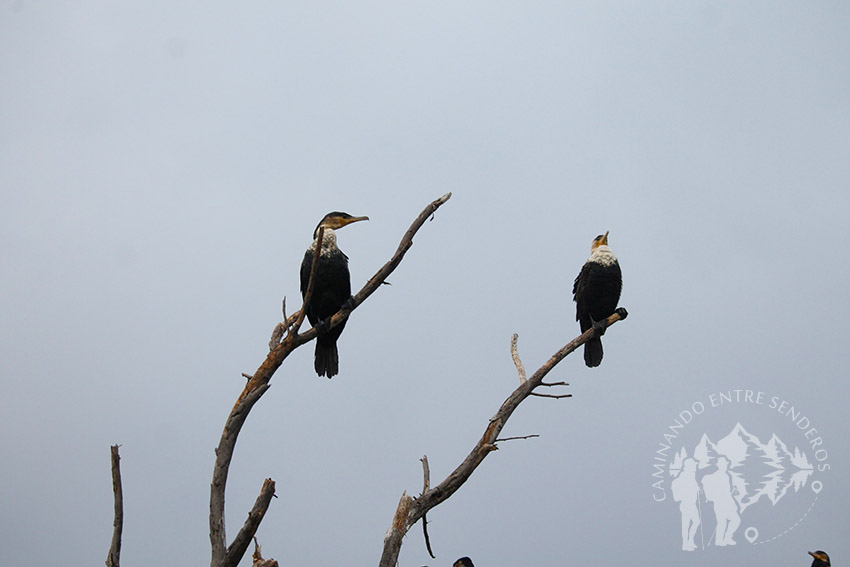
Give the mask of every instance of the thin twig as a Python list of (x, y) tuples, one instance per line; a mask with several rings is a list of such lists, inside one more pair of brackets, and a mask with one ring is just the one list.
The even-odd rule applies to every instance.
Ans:
[(558, 399), (574, 397), (572, 394), (561, 394), (557, 395), (549, 394), (545, 394), (533, 392), (529, 395), (539, 397)]
[(282, 342), (283, 336), (291, 331), (291, 327), (298, 318), (300, 311), (287, 318), (286, 311), (286, 297), (284, 297), (282, 301), (282, 309), (283, 321), (277, 324), (273, 330), (269, 343), (269, 349), (270, 351), (277, 347)]
[[(529, 395), (533, 396), (557, 399), (568, 398), (572, 397), (572, 394), (546, 394), (535, 392), (533, 392)], [(548, 387), (569, 386), (569, 384), (563, 381), (555, 382), (543, 382), (541, 381), (539, 385), (541, 387)]]
[(538, 434), (530, 434), (532, 435), (521, 436), (509, 437), (496, 439), (493, 443), (498, 442), (513, 440), (521, 440), (540, 437), (540, 435)]
[(292, 332), (297, 334), (304, 319), (306, 312), (306, 308), (310, 303), (312, 296), (315, 283), (315, 276), (321, 254), (325, 226), (320, 226), (319, 228), (312, 260), (310, 275), (306, 292), (303, 299), (302, 308), (297, 318)]
[[(430, 489), (430, 470), (427, 455), (425, 455), (419, 460), (422, 462), (424, 479), (423, 488), (423, 494)], [(432, 559), (436, 559), (431, 547), (429, 535), (427, 529), (427, 518), (424, 513), (422, 521), (424, 537), (427, 550)]]
[(517, 342), (518, 344), (518, 334), (514, 333), (511, 339), (511, 352), (513, 360), (519, 374), (520, 383), (522, 384), (526, 382), (526, 372), (523, 364), (518, 353)]
[(113, 534), (111, 544), (106, 562), (107, 567), (119, 567), (120, 563), (120, 556), (123, 525), (123, 494), (120, 467), (119, 445), (111, 445), (111, 467), (113, 487), (114, 503), (114, 511)]

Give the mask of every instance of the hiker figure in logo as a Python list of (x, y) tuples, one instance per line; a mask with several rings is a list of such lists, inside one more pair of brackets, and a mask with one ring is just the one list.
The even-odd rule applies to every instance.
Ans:
[(686, 551), (693, 551), (697, 547), (694, 542), (696, 531), (700, 524), (700, 516), (698, 506), (700, 487), (696, 479), (696, 461), (692, 458), (686, 458), (683, 463), (683, 467), (680, 473), (671, 483), (671, 490), (674, 500), (680, 503), (679, 507), (681, 515), (682, 537), (682, 549)]
[(731, 476), (728, 470), (729, 460), (722, 456), (716, 460), (717, 471), (702, 477), (702, 485), (706, 499), (713, 503), (716, 520), (715, 541), (716, 546), (736, 545), (733, 536), (741, 522), (736, 500), (733, 495)]

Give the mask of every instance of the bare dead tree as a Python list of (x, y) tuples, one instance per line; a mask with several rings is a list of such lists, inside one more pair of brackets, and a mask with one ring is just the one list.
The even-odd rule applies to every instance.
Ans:
[[(237, 535), (228, 547), (225, 532), (225, 490), (229, 468), (239, 433), (251, 409), (268, 389), (273, 375), (292, 351), (318, 337), (314, 327), (303, 333), (298, 332), (305, 318), (304, 307), (312, 296), (319, 255), (315, 254), (303, 303), (300, 310), (287, 317), (285, 299), (283, 303), (283, 321), (275, 327), (270, 343), (270, 352), (253, 375), (242, 374), (248, 380), (228, 416), (215, 453), (216, 457), (211, 485), (210, 514), (211, 567), (236, 567), (245, 554), (251, 541), (255, 543), (253, 567), (277, 567), (277, 560), (263, 558), (255, 534), (275, 494), (275, 482), (269, 478), (265, 479), (259, 495)], [(545, 376), (568, 355), (595, 336), (596, 331), (593, 327), (561, 348), (529, 378), (517, 350), (517, 334), (511, 339), (511, 354), (519, 376), (520, 385), (511, 393), (488, 423), (482, 436), (461, 464), (433, 489), (430, 484), (430, 471), (427, 456), (422, 458), (424, 480), (422, 493), (417, 498), (402, 494), (390, 527), (385, 537), (379, 567), (393, 567), (397, 565), (403, 538), (415, 523), (422, 519), (424, 537), (429, 554), (434, 558), (427, 530), (426, 513), (452, 496), (468, 479), (489, 453), (499, 448), (497, 443), (510, 440), (531, 438), (537, 435), (499, 438), (499, 434), (516, 408), (530, 396), (553, 398), (569, 398), (571, 394), (551, 394), (536, 392), (537, 388), (567, 386), (566, 382), (543, 382)], [(411, 224), (393, 255), (349, 302), (328, 320), (327, 327), (332, 328), (347, 320), (351, 313), (384, 283), (386, 279), (398, 266), (413, 243), (413, 237), (429, 217), (452, 196), (448, 193), (428, 205)], [(118, 449), (117, 445), (112, 447), (112, 466), (115, 515), (113, 538), (106, 567), (119, 567), (123, 513), (123, 508)], [(607, 327), (627, 317), (626, 309), (619, 309), (607, 319)], [(324, 231), (322, 227), (316, 237), (320, 248)]]
[[(498, 449), (497, 442), (514, 438), (499, 439), (498, 436), (514, 411), (524, 400), (533, 395), (555, 398), (567, 398), (571, 394), (544, 394), (533, 391), (539, 387), (567, 386), (564, 382), (547, 383), (542, 381), (546, 375), (569, 354), (595, 336), (595, 331), (591, 328), (561, 348), (528, 379), (525, 375), (525, 370), (517, 351), (517, 335), (513, 337), (511, 343), (512, 356), (519, 375), (520, 385), (511, 393), (488, 423), (482, 436), (461, 464), (438, 485), (433, 488), (428, 488), (430, 482), (429, 469), (425, 467), (425, 488), (419, 498), (414, 498), (403, 492), (391, 525), (385, 536), (383, 552), (378, 567), (393, 567), (397, 565), (403, 538), (412, 526), (421, 519), (424, 525), (426, 513), (449, 498), (467, 481), (489, 453)], [(607, 325), (609, 326), (627, 317), (627, 312), (622, 308), (607, 318)], [(425, 530), (426, 544), (430, 554), (430, 543)], [(423, 464), (428, 462), (426, 457)]]
[(123, 525), (123, 494), (120, 469), (119, 445), (111, 445), (111, 467), (113, 487), (114, 507), (113, 535), (106, 563), (107, 567), (119, 567)]
[[(253, 375), (246, 375), (247, 383), (227, 418), (218, 446), (215, 451), (216, 457), (211, 485), (210, 512), (211, 567), (235, 567), (244, 555), (274, 495), (274, 481), (266, 479), (261, 492), (242, 527), (230, 546), (226, 545), (225, 522), (225, 491), (228, 471), (239, 432), (253, 406), (268, 389), (273, 375), (292, 351), (317, 337), (317, 331), (314, 327), (303, 333), (298, 332), (306, 314), (304, 308), (287, 318), (284, 304), (284, 321), (276, 327), (272, 337), (269, 354)], [(452, 196), (448, 193), (428, 205), (413, 222), (403, 237), (395, 253), (348, 303), (329, 320), (328, 329), (332, 328), (347, 320), (351, 313), (384, 283), (386, 279), (396, 268), (412, 245), (414, 236), (428, 218)], [(309, 303), (319, 255), (315, 254), (308, 285), (303, 304)], [(323, 233), (321, 229), (318, 236), (320, 248)], [(272, 560), (259, 559), (267, 563)]]

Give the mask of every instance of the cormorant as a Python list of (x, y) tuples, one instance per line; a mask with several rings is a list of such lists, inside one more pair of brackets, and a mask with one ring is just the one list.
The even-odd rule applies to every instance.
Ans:
[(624, 308), (617, 309), (622, 287), (622, 279), (621, 270), (616, 257), (608, 244), (608, 232), (593, 239), (590, 258), (584, 265), (574, 283), (573, 291), (576, 304), (576, 320), (580, 322), (581, 331), (584, 332), (592, 327), (596, 330), (596, 336), (585, 343), (584, 356), (587, 367), (599, 366), (603, 357), (603, 350), (600, 337), (604, 334), (607, 324), (605, 320), (617, 310), (623, 319), (628, 315)]
[(469, 557), (463, 557), (459, 559), (453, 564), (453, 567), (474, 567), (473, 563)]
[(830, 567), (831, 563), (829, 557), (826, 552), (820, 550), (813, 552), (808, 552), (814, 559), (811, 567)]
[(344, 306), (351, 297), (350, 274), (348, 267), (348, 258), (337, 246), (335, 230), (354, 222), (368, 220), (366, 216), (354, 217), (346, 213), (336, 211), (327, 214), (316, 227), (313, 235), (314, 241), (306, 252), (300, 268), (300, 285), (303, 300), (306, 295), (320, 226), (325, 228), (316, 271), (314, 285), (310, 303), (305, 306), (306, 315), (311, 324), (318, 330), (315, 352), (314, 368), (319, 376), (327, 375), (329, 379), (338, 373), (338, 358), (337, 341), (345, 325), (344, 321), (332, 329), (326, 330), (327, 320)]

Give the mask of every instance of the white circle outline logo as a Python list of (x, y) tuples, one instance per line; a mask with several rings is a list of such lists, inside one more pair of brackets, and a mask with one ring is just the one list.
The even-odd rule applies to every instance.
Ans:
[[(809, 514), (824, 487), (823, 475), (831, 468), (823, 439), (809, 417), (782, 397), (751, 389), (735, 389), (710, 394), (677, 414), (662, 436), (652, 461), (652, 498), (657, 502), (677, 505), (680, 518), (682, 549), (686, 551), (737, 545), (736, 535), (742, 534), (745, 541), (755, 545), (771, 542), (788, 533)], [(744, 414), (751, 411), (770, 412), (748, 417)], [(774, 509), (782, 507), (784, 514), (776, 514)]]

